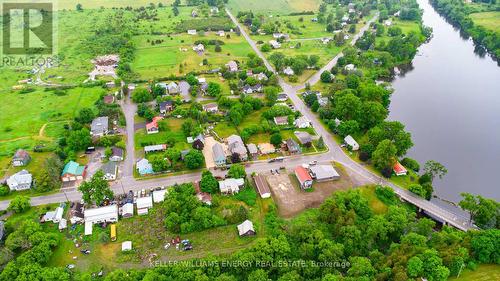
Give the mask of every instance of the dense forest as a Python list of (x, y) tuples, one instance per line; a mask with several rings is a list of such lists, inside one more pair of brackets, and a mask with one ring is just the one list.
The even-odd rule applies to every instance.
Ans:
[(470, 8), (461, 0), (431, 0), (430, 2), (439, 13), (443, 15), (454, 24), (459, 26), (466, 34), (471, 36), (475, 42), (488, 50), (496, 59), (500, 58), (500, 37), (496, 32), (475, 24), (469, 15), (474, 10)]

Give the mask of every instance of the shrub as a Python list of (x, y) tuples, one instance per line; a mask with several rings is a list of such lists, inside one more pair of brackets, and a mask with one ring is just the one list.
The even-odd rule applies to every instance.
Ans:
[(401, 162), (401, 164), (407, 168), (416, 172), (418, 172), (420, 169), (420, 164), (415, 160), (411, 158), (407, 157), (405, 157)]

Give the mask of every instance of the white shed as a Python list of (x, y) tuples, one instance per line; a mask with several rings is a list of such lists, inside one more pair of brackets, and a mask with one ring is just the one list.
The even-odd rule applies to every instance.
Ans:
[(130, 241), (124, 241), (122, 244), (122, 251), (128, 251), (132, 250), (132, 242)]
[(58, 228), (60, 231), (67, 228), (67, 220), (65, 219), (61, 219), (59, 223)]
[(354, 139), (352, 136), (349, 135), (344, 138), (345, 143), (350, 146), (353, 151), (355, 151), (359, 150), (359, 145)]
[(165, 189), (163, 190), (159, 190), (153, 191), (153, 202), (156, 203), (164, 201), (165, 197), (166, 191)]
[(92, 222), (85, 222), (85, 227), (84, 234), (87, 235), (92, 235), (93, 231), (93, 229), (92, 231), (93, 226)]
[(137, 199), (136, 203), (138, 215), (148, 214), (148, 209), (152, 207), (153, 205), (152, 197), (150, 196), (146, 196), (148, 197), (142, 197)]
[(122, 206), (122, 217), (125, 218), (132, 217), (134, 214), (134, 208), (133, 203), (127, 203)]

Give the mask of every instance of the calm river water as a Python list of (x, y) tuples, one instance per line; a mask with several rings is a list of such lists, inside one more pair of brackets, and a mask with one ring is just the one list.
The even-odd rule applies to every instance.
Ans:
[(460, 201), (460, 192), (468, 192), (482, 195), (500, 201), (500, 68), (495, 61), (488, 56), (479, 56), (474, 51), (475, 47), (472, 41), (461, 37), (459, 31), (444, 20), (426, 0), (417, 0), (424, 13), (423, 18), (424, 24), (433, 28), (433, 38), (426, 44), (422, 45), (412, 64), (413, 68), (403, 76), (397, 77), (393, 83), (394, 92), (392, 96), (389, 119), (401, 121), (412, 134), (414, 146), (407, 155), (423, 163), (431, 158), (447, 166), (448, 174), (441, 180), (435, 179), (435, 194), (441, 198), (457, 202)]

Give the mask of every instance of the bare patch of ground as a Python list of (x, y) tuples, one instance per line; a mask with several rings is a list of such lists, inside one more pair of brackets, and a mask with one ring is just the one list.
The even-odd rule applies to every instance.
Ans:
[(323, 182), (314, 182), (312, 190), (306, 191), (300, 189), (298, 182), (293, 172), (289, 174), (284, 172), (276, 175), (267, 175), (266, 177), (270, 187), (273, 196), (278, 206), (279, 214), (283, 217), (288, 218), (296, 215), (306, 209), (319, 207), (318, 206), (335, 191), (351, 188), (353, 184), (349, 176), (342, 167), (337, 166), (335, 167), (341, 176), (340, 180)]

